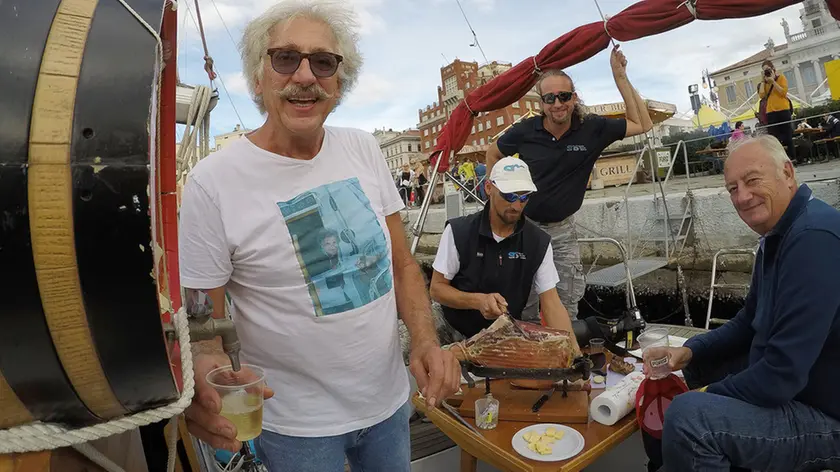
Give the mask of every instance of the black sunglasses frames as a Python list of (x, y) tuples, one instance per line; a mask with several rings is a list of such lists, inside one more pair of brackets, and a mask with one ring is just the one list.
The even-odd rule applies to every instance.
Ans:
[(267, 49), (267, 54), (270, 55), (272, 68), (278, 73), (288, 75), (293, 74), (298, 70), (303, 59), (309, 60), (309, 67), (315, 77), (324, 78), (332, 77), (337, 71), (339, 65), (344, 59), (341, 55), (325, 52), (304, 53), (293, 50), (278, 48)]
[(563, 91), (561, 92), (553, 93), (549, 92), (541, 96), (542, 101), (547, 104), (554, 104), (557, 99), (562, 103), (565, 103), (572, 99), (575, 92)]

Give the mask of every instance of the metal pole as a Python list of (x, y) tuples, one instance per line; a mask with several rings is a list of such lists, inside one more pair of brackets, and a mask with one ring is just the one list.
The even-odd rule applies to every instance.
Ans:
[(626, 299), (630, 310), (636, 308), (636, 299), (632, 279), (632, 275), (629, 264), (628, 253), (622, 243), (614, 238), (604, 237), (599, 237), (595, 238), (582, 238), (578, 239), (578, 243), (590, 243), (603, 242), (610, 243), (618, 247), (623, 261), (627, 279), (626, 290)]
[[(419, 217), (412, 227), (411, 231), (413, 238), (410, 249), (411, 254), (414, 255), (419, 245), (422, 230), (433, 196), (437, 183), (437, 179), (439, 175), (439, 170), (440, 162), (443, 157), (442, 153), (440, 153), (435, 163), (429, 184), (429, 189), (422, 203)], [(452, 156), (455, 152), (451, 152), (450, 157), (450, 161)]]
[[(655, 199), (656, 199), (657, 183), (663, 199), (663, 206), (665, 213), (665, 257), (670, 259), (670, 239), (673, 237), (670, 228), (670, 217), (667, 205), (667, 198), (662, 181), (658, 176), (658, 172), (659, 168), (658, 163), (658, 157), (654, 161), (654, 156), (656, 153), (655, 144), (650, 135), (647, 135), (650, 152), (649, 160), (651, 164)], [(676, 248), (676, 240), (673, 241)]]
[(476, 201), (484, 205), (486, 202), (479, 197), (472, 191), (467, 187), (460, 183), (451, 173), (452, 172), (447, 172), (445, 175), (449, 177), (455, 184), (455, 185), (459, 187), (466, 192), (469, 196), (473, 197)]
[(643, 163), (644, 153), (648, 146), (646, 143), (641, 151), (635, 167), (630, 177), (628, 184), (625, 189), (624, 201), (626, 213), (627, 237), (627, 250), (631, 257), (633, 253), (632, 240), (632, 236), (630, 220), (629, 195), (630, 188), (632, 185), (640, 165)]

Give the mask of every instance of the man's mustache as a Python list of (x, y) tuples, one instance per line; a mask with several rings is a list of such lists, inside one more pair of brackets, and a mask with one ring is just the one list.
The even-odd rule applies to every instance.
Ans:
[(334, 97), (329, 94), (318, 84), (314, 84), (304, 87), (293, 83), (276, 92), (277, 96), (282, 99), (311, 99), (326, 100)]

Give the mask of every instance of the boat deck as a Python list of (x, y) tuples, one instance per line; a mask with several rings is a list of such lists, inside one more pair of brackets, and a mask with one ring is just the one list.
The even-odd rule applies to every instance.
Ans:
[(432, 423), (425, 420), (416, 420), (410, 424), (411, 444), (411, 460), (413, 461), (424, 458), (456, 446), (454, 442)]

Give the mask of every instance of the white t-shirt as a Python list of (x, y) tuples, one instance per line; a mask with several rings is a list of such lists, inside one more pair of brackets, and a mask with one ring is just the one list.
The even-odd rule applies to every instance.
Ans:
[[(446, 279), (451, 281), (460, 269), (460, 261), (451, 226), (447, 225), (443, 232), (436, 257), (433, 263), (433, 269), (442, 274)], [(549, 243), (544, 258), (535, 275), (533, 285), (536, 293), (541, 294), (551, 289), (555, 289), (556, 285), (559, 281), (559, 276), (553, 261), (553, 253), (551, 243)], [(494, 239), (498, 242), (502, 241), (504, 238), (493, 233)]]
[(375, 137), (361, 130), (327, 127), (319, 155), (308, 161), (289, 158), (265, 151), (244, 138), (205, 158), (192, 170), (184, 190), (180, 215), (180, 273), (184, 288), (209, 289), (225, 286), (235, 306), (234, 316), (242, 346), (241, 360), (265, 368), (268, 384), (276, 393), (264, 406), (264, 429), (285, 435), (307, 437), (338, 435), (376, 425), (396, 412), (408, 399), (409, 385), (400, 347), (393, 278), (390, 235), (384, 218), (404, 208)]

